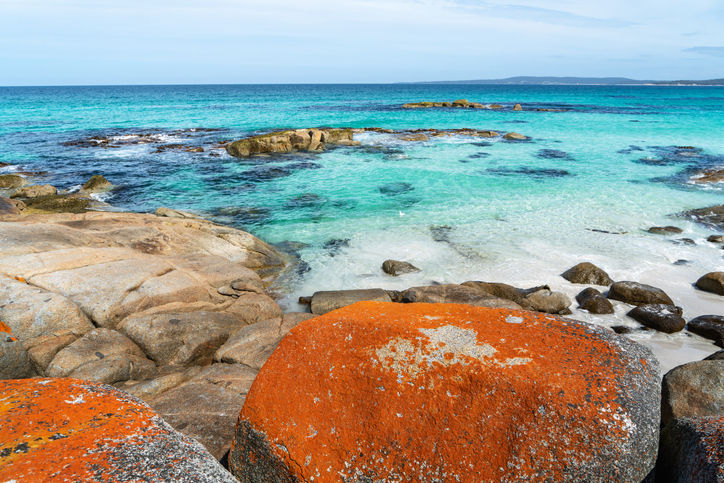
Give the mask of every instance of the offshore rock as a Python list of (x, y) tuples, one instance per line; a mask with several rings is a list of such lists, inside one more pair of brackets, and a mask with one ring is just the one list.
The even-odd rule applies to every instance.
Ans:
[(669, 296), (661, 289), (648, 285), (630, 281), (623, 281), (612, 284), (607, 295), (609, 299), (621, 301), (628, 304), (636, 306), (654, 304), (675, 305)]
[(402, 294), (401, 302), (406, 303), (419, 303), (464, 304), (482, 307), (491, 307), (515, 309), (519, 309), (522, 307), (511, 300), (491, 295), (481, 290), (463, 285), (448, 284), (442, 285), (415, 287), (409, 289)]
[(17, 188), (27, 185), (27, 180), (21, 176), (9, 174), (0, 175), (0, 189)]
[(362, 301), (369, 301), (390, 302), (392, 301), (388, 293), (381, 289), (363, 289), (361, 290), (323, 291), (315, 292), (312, 297), (311, 306), (311, 313), (317, 315), (322, 315), (334, 310)]
[(689, 321), (686, 328), (689, 331), (711, 340), (717, 340), (724, 339), (724, 316), (716, 315), (704, 315), (695, 318)]
[(720, 415), (724, 414), (724, 360), (704, 360), (681, 365), (668, 372), (664, 377), (662, 383), (662, 422), (665, 426), (678, 417), (696, 417)]
[(226, 149), (229, 154), (236, 157), (245, 157), (256, 154), (277, 153), (286, 153), (294, 150), (311, 151), (317, 151), (324, 148), (325, 144), (337, 144), (341, 141), (353, 141), (353, 131), (349, 129), (313, 129), (309, 130), (301, 129), (295, 130), (274, 132), (239, 140), (229, 144)]
[(111, 189), (113, 186), (104, 176), (100, 175), (94, 175), (82, 186), (81, 191), (83, 194), (100, 193), (105, 192)]
[(503, 138), (507, 140), (519, 141), (520, 140), (526, 140), (529, 138), (521, 134), (515, 132), (511, 132), (504, 135)]
[(474, 482), (491, 481), (622, 482), (639, 483), (650, 471), (656, 458), (659, 430), (659, 378), (657, 361), (646, 348), (596, 326), (531, 312), (452, 305), (407, 305), (363, 302), (317, 318), (313, 324), (304, 324), (291, 331), (259, 373), (247, 397), (239, 419), (229, 460), (232, 473), (242, 482), (314, 482), (447, 481)]
[(421, 270), (408, 262), (392, 260), (386, 260), (382, 265), (382, 269), (384, 272), (393, 276), (397, 276), (401, 274), (408, 273), (418, 272)]
[(562, 277), (572, 283), (581, 284), (589, 284), (605, 286), (610, 286), (613, 282), (606, 272), (590, 262), (582, 262), (571, 268), (562, 274)]
[(659, 454), (656, 466), (656, 483), (721, 483), (724, 479), (724, 415), (706, 417), (677, 419), (662, 430)]
[(132, 396), (108, 386), (69, 379), (27, 379), (15, 381), (0, 381), (1, 407), (5, 424), (0, 425), (0, 481), (26, 483), (57, 481), (80, 483), (145, 481), (187, 483), (238, 483), (199, 443), (176, 432), (144, 403)]

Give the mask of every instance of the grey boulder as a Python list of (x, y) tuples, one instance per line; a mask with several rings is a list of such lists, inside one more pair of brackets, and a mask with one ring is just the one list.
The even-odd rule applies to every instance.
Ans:
[(571, 268), (562, 274), (562, 277), (572, 283), (581, 284), (589, 284), (605, 286), (610, 286), (613, 282), (606, 272), (590, 262), (582, 262)]
[(687, 417), (714, 416), (724, 414), (724, 360), (705, 360), (681, 365), (668, 372), (664, 377), (662, 383), (662, 407), (661, 412), (662, 422), (665, 426), (676, 418)]
[(623, 281), (612, 284), (607, 295), (609, 299), (621, 301), (628, 304), (637, 306), (641, 305), (656, 304), (675, 305), (669, 296), (661, 289), (648, 285), (631, 281)]
[(640, 305), (629, 312), (626, 315), (646, 326), (661, 332), (670, 333), (678, 332), (684, 329), (686, 322), (682, 315), (683, 311), (681, 307), (671, 305), (659, 304)]

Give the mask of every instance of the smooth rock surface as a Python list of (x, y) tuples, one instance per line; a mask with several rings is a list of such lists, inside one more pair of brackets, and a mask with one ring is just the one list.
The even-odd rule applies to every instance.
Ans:
[(362, 302), (325, 315), (290, 332), (257, 376), (241, 412), (229, 460), (232, 473), (243, 482), (323, 482), (444, 481), (477, 482), (491, 481), (620, 482), (640, 483), (650, 471), (656, 458), (659, 432), (659, 365), (648, 349), (599, 327), (543, 314), (457, 305), (401, 304)]
[(6, 483), (67, 482), (80, 483), (163, 482), (186, 483), (238, 483), (199, 443), (176, 432), (144, 403), (132, 396), (108, 386), (70, 379), (31, 379), (14, 381), (0, 381), (1, 406), (4, 424), (0, 424), (0, 481)]
[(593, 288), (587, 288), (580, 292), (576, 297), (576, 299), (579, 304), (579, 308), (586, 310), (590, 313), (595, 314), (614, 314), (614, 309), (610, 301), (599, 291)]
[(148, 403), (167, 422), (178, 431), (198, 441), (217, 459), (221, 459), (228, 451), (231, 445), (237, 420), (247, 394), (258, 372), (242, 365), (222, 364), (215, 364), (205, 368), (189, 381), (156, 397), (147, 398)]
[(47, 184), (45, 185), (34, 185), (21, 187), (14, 191), (10, 198), (14, 199), (17, 198), (35, 198), (43, 196), (51, 196), (57, 194), (57, 189), (51, 185)]
[(403, 303), (450, 304), (464, 304), (482, 307), (494, 307), (516, 309), (522, 308), (513, 301), (499, 297), (494, 296), (482, 291), (467, 286), (451, 284), (443, 285), (416, 287), (411, 288), (404, 292), (401, 300)]
[(11, 379), (19, 379), (31, 377), (35, 374), (27, 352), (18, 339), (11, 334), (9, 327), (0, 321), (0, 380)]
[(318, 315), (322, 315), (334, 310), (362, 301), (372, 301), (391, 302), (391, 299), (387, 292), (381, 289), (363, 289), (361, 290), (323, 291), (315, 292), (312, 297), (311, 308), (312, 314)]
[(21, 213), (21, 211), (25, 209), (25, 205), (22, 201), (13, 199), (5, 198), (0, 195), (0, 216), (7, 215), (17, 215)]
[(245, 321), (233, 314), (221, 312), (219, 313), (202, 311), (186, 313), (167, 313), (144, 316), (131, 316), (122, 321), (117, 330), (131, 340), (152, 360), (159, 366), (169, 365), (184, 366), (211, 364), (215, 352), (226, 342), (230, 335), (247, 325)]
[(664, 227), (653, 227), (649, 228), (648, 232), (654, 234), (668, 235), (669, 234), (679, 234), (684, 232), (681, 228), (673, 226), (666, 226)]
[(644, 325), (658, 331), (671, 334), (683, 330), (686, 325), (686, 321), (682, 316), (683, 311), (681, 307), (671, 305), (659, 304), (648, 304), (639, 306), (628, 312), (627, 315)]
[(724, 272), (710, 272), (698, 279), (695, 286), (701, 290), (713, 293), (720, 295), (724, 295)]
[(533, 309), (539, 312), (554, 314), (562, 313), (568, 309), (572, 302), (565, 294), (548, 290), (541, 290), (526, 296), (526, 300), (530, 303)]
[(588, 284), (606, 286), (610, 286), (613, 282), (606, 272), (590, 262), (582, 262), (571, 268), (562, 274), (561, 276), (572, 283), (581, 284)]
[(127, 337), (113, 330), (99, 328), (90, 332), (57, 353), (45, 371), (46, 375), (50, 377), (71, 377), (110, 384), (129, 379), (142, 379), (154, 376), (156, 372), (156, 367), (154, 363), (147, 359), (142, 350)]
[(224, 345), (220, 347), (214, 356), (214, 361), (232, 364), (242, 364), (258, 371), (271, 355), (285, 335), (293, 328), (300, 323), (316, 317), (312, 314), (302, 313), (287, 313), (282, 317), (276, 318), (260, 322), (243, 328), (232, 335)]
[(662, 430), (660, 450), (656, 468), (656, 483), (724, 483), (724, 415), (706, 417), (676, 419)]
[(534, 310), (530, 303), (525, 297), (540, 290), (547, 290), (551, 289), (548, 285), (538, 286), (526, 289), (517, 288), (508, 284), (491, 282), (471, 281), (467, 281), (460, 285), (473, 288), (495, 296), (513, 301), (525, 310)]
[(612, 284), (607, 295), (609, 299), (621, 301), (635, 306), (654, 304), (675, 305), (669, 296), (661, 289), (648, 285), (636, 282), (628, 281), (623, 281)]
[(685, 364), (674, 368), (665, 375), (662, 382), (662, 422), (664, 426), (676, 418), (687, 417), (715, 416), (724, 414), (724, 360), (706, 360)]

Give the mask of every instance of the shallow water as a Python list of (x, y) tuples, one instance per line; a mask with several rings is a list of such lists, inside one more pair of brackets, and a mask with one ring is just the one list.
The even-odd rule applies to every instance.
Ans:
[[(716, 231), (672, 215), (684, 210), (723, 203), (721, 186), (694, 185), (690, 181), (701, 169), (724, 166), (724, 88), (562, 86), (204, 86), (0, 88), (0, 162), (12, 164), (0, 171), (47, 171), (34, 181), (70, 189), (100, 172), (119, 187), (105, 200), (120, 209), (151, 212), (161, 205), (194, 212), (248, 230), (272, 243), (295, 242), (303, 264), (275, 287), (286, 310), (300, 309), (295, 299), (319, 290), (379, 287), (398, 290), (418, 285), (476, 280), (504, 282), (523, 287), (546, 284), (573, 297), (584, 287), (568, 284), (559, 274), (576, 263), (588, 260), (607, 270), (614, 280), (633, 280), (661, 287), (685, 310), (685, 317), (724, 313), (721, 297), (696, 291), (691, 284), (706, 272), (724, 270), (723, 250), (705, 239)], [(531, 138), (524, 142), (456, 136), (430, 138), (427, 142), (404, 142), (393, 134), (367, 133), (354, 135), (362, 147), (330, 149), (322, 154), (299, 153), (242, 160), (230, 157), (217, 143), (275, 129), (321, 126), (448, 129), (464, 127), (518, 132)], [(669, 336), (648, 331), (629, 336), (652, 347), (666, 369), (717, 350), (709, 341), (684, 332)], [(401, 109), (402, 103), (425, 100), (448, 101), (459, 99), (505, 105), (505, 110)], [(598, 317), (575, 309), (573, 317), (606, 325), (639, 325), (625, 316), (626, 307), (618, 304), (616, 315)], [(423, 271), (395, 278), (381, 272), (381, 262), (389, 258), (410, 261)], [(682, 235), (663, 236), (646, 233), (649, 226), (676, 225), (686, 230)], [(567, 112), (511, 111), (514, 102), (527, 109), (556, 108)], [(180, 148), (159, 149), (173, 144), (204, 148), (204, 153), (189, 153)], [(694, 239), (695, 247), (676, 242), (679, 238)], [(95, 136), (110, 138), (106, 145), (89, 139)]]

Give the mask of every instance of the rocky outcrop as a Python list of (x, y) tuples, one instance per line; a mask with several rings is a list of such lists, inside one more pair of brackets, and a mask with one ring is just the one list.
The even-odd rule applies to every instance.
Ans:
[(411, 134), (405, 134), (401, 135), (398, 139), (404, 141), (412, 142), (429, 141), (429, 137), (423, 133), (409, 133)]
[(311, 313), (317, 315), (322, 315), (334, 310), (362, 301), (372, 301), (391, 302), (391, 298), (387, 292), (381, 289), (363, 289), (359, 290), (321, 291), (313, 293), (311, 304)]
[(667, 425), (676, 418), (689, 417), (715, 416), (724, 414), (724, 360), (706, 360), (685, 364), (674, 368), (664, 376), (662, 384), (662, 425)]
[(414, 287), (407, 290), (402, 294), (401, 302), (405, 303), (448, 304), (464, 304), (482, 307), (492, 307), (514, 309), (520, 309), (521, 307), (513, 301), (503, 298), (494, 296), (482, 291), (468, 286), (451, 284), (441, 285)]
[(4, 215), (8, 215), (11, 217), (19, 214), (27, 207), (22, 201), (14, 199), (5, 198), (0, 196), (0, 218)]
[(724, 272), (710, 272), (698, 279), (695, 286), (701, 290), (713, 293), (720, 295), (724, 295)]
[(724, 205), (717, 205), (698, 209), (690, 210), (683, 213), (680, 215), (705, 225), (721, 229), (724, 229)]
[(688, 331), (695, 333), (705, 338), (717, 341), (723, 339), (724, 339), (724, 316), (718, 315), (704, 315), (695, 318), (689, 321), (686, 327)]
[(724, 415), (705, 417), (676, 419), (662, 430), (659, 454), (656, 465), (656, 483), (721, 483), (724, 472)]
[(666, 235), (673, 234), (678, 234), (683, 233), (683, 229), (673, 226), (666, 226), (664, 227), (652, 227), (648, 229), (648, 232), (654, 234)]
[(686, 325), (686, 321), (682, 316), (683, 312), (683, 308), (677, 306), (661, 304), (649, 304), (639, 306), (628, 312), (627, 315), (647, 327), (666, 333), (674, 333), (683, 330)]
[(562, 277), (572, 283), (581, 284), (588, 284), (606, 286), (610, 286), (613, 282), (606, 272), (590, 262), (582, 262), (571, 268), (562, 274)]
[(579, 304), (579, 308), (586, 310), (590, 313), (595, 314), (614, 314), (614, 309), (610, 301), (599, 291), (593, 288), (587, 288), (580, 292), (576, 297), (576, 299)]
[(511, 132), (504, 135), (503, 138), (507, 140), (516, 141), (526, 140), (529, 139), (527, 136), (514, 132)]
[(10, 199), (23, 198), (34, 198), (46, 196), (52, 196), (57, 194), (57, 190), (54, 186), (47, 184), (43, 185), (34, 185), (21, 187), (14, 191), (12, 195), (10, 195)]
[(0, 427), (0, 481), (30, 483), (44, 481), (66, 481), (79, 483), (145, 481), (188, 483), (236, 483), (235, 479), (198, 443), (176, 432), (145, 404), (134, 397), (108, 386), (70, 379), (26, 379), (14, 381), (0, 381), (0, 392), (3, 398), (3, 423)]
[(521, 105), (519, 104), (515, 104), (513, 108), (514, 111), (521, 111), (523, 110)]
[(326, 145), (338, 144), (342, 141), (353, 141), (353, 131), (349, 129), (298, 129), (300, 130), (281, 131), (255, 136), (230, 143), (226, 148), (229, 154), (236, 157), (245, 157), (256, 154), (277, 153), (286, 153), (294, 150), (309, 151), (323, 151)]
[(526, 289), (517, 288), (507, 284), (490, 282), (474, 281), (467, 281), (460, 285), (482, 291), (493, 296), (510, 300), (526, 310), (534, 310), (530, 302), (525, 298), (529, 295), (542, 290), (551, 290), (548, 285), (534, 287)]
[(286, 334), (300, 323), (315, 317), (315, 315), (306, 313), (288, 313), (281, 317), (267, 320), (246, 327), (233, 334), (216, 352), (213, 361), (232, 364), (242, 364), (258, 371), (274, 351)]
[(408, 262), (392, 260), (386, 260), (382, 265), (382, 269), (384, 272), (393, 276), (398, 276), (402, 274), (409, 273), (418, 272), (421, 270)]
[(628, 281), (623, 281), (612, 284), (607, 295), (609, 299), (621, 301), (628, 304), (637, 306), (654, 304), (675, 305), (669, 296), (661, 289), (648, 285), (636, 282)]
[(544, 314), (456, 305), (408, 305), (362, 302), (315, 319), (315, 324), (304, 324), (290, 333), (261, 370), (247, 397), (239, 419), (229, 460), (231, 472), (244, 482), (291, 481), (394, 481), (404, 477), (421, 481), (524, 481), (534, 476), (539, 481), (640, 482), (650, 471), (656, 458), (659, 427), (659, 377), (656, 360), (647, 349), (601, 328)]
[(0, 175), (0, 189), (7, 189), (18, 188), (27, 185), (27, 180), (21, 176), (9, 174)]

